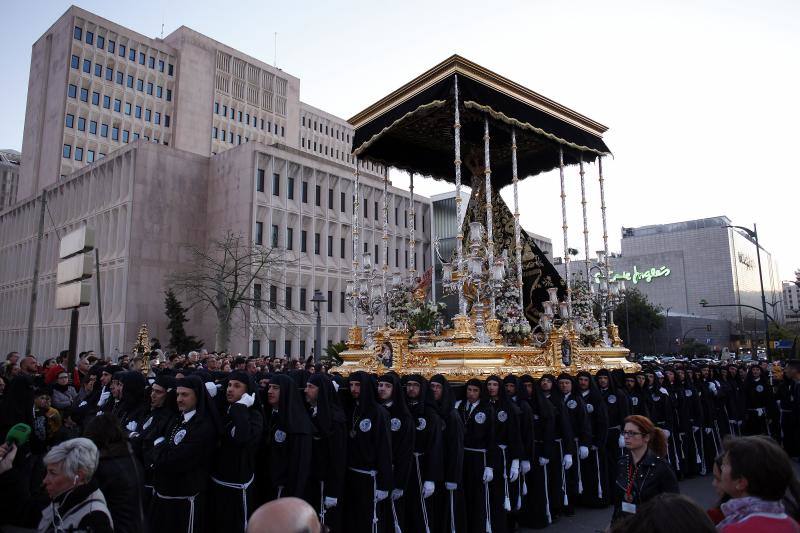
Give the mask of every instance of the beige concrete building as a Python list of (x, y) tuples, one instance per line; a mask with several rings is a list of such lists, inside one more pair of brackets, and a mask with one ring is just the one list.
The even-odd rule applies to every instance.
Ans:
[[(353, 129), (346, 121), (299, 101), (300, 79), (183, 26), (162, 40), (149, 38), (73, 6), (33, 45), (18, 203), (0, 215), (0, 348), (21, 350), (25, 343), (40, 206), (35, 196), (44, 190), (51, 215), (45, 225), (33, 350), (44, 357), (67, 347), (69, 312), (54, 310), (57, 237), (84, 223), (97, 229), (106, 353), (129, 351), (142, 321), (166, 344), (168, 337), (163, 301), (166, 275), (188, 267), (184, 245), (203, 246), (228, 231), (249, 236), (255, 244), (283, 249), (290, 259), (275, 280), (252, 287), (265, 302), (260, 311), (244, 313), (233, 327), (232, 351), (294, 356), (307, 355), (313, 346), (313, 307), (309, 300), (317, 288), (327, 300), (323, 310), (323, 345), (343, 340), (353, 317), (344, 300), (345, 282), (352, 276), (354, 167), (350, 153)], [(389, 256), (384, 258), (382, 246), (382, 168), (361, 165), (361, 252), (369, 252), (381, 262), (388, 260), (390, 271), (407, 269), (413, 253), (418, 271), (430, 267), (430, 200), (416, 195), (416, 250), (410, 250), (409, 193), (389, 186)], [(99, 350), (95, 301), (81, 312), (79, 348)], [(195, 311), (187, 329), (214, 348), (214, 321), (211, 314)]]
[(18, 194), (18, 188), (20, 173), (21, 154), (14, 150), (0, 150), (0, 213), (12, 204), (16, 202)]

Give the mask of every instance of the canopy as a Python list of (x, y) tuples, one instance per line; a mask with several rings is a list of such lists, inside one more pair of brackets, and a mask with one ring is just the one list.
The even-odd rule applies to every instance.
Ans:
[(497, 189), (511, 183), (511, 129), (516, 131), (518, 169), (519, 179), (557, 168), (559, 163), (559, 146), (564, 147), (564, 164), (575, 164), (582, 158), (586, 163), (610, 151), (601, 138), (607, 127), (492, 72), (457, 55), (449, 58), (348, 120), (355, 128), (353, 153), (363, 159), (454, 183), (454, 112), (455, 80), (457, 75), (461, 131), (461, 158), (469, 169), (471, 159), (482, 165), (484, 149), (484, 118), (489, 118), (492, 180)]

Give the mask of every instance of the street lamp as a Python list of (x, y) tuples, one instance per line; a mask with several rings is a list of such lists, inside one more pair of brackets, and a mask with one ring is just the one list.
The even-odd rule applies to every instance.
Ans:
[(320, 307), (322, 303), (327, 302), (319, 290), (315, 289), (311, 302), (314, 304), (314, 308), (316, 315), (315, 335), (314, 356), (315, 364), (319, 364), (321, 361), (321, 322)]
[(757, 257), (761, 294), (763, 318), (765, 330), (766, 353), (768, 360), (771, 360), (770, 339), (768, 329), (769, 324), (768, 319), (767, 308), (760, 255), (760, 247), (758, 239), (757, 226), (755, 222), (752, 230), (746, 227), (733, 225), (727, 225), (724, 227), (739, 229), (743, 231), (754, 240), (756, 247)]

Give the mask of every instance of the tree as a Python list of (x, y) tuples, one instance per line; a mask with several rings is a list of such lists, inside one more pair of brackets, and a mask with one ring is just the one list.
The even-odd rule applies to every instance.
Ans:
[[(215, 351), (228, 351), (234, 320), (257, 327), (263, 327), (265, 322), (278, 323), (290, 328), (290, 319), (284, 314), (285, 305), (280, 305), (276, 297), (278, 288), (284, 286), (282, 279), (283, 273), (290, 262), (283, 250), (252, 244), (250, 239), (228, 231), (221, 239), (212, 240), (206, 249), (187, 245), (191, 269), (167, 276), (167, 284), (178, 294), (185, 296), (189, 309), (198, 306), (213, 310), (216, 318)], [(255, 284), (268, 290), (269, 300), (262, 307), (262, 296), (256, 289)]]
[(167, 327), (170, 332), (170, 339), (168, 347), (175, 350), (181, 354), (185, 354), (191, 351), (200, 349), (204, 343), (197, 340), (195, 336), (187, 335), (185, 330), (184, 325), (188, 320), (185, 315), (186, 311), (181, 303), (175, 295), (172, 289), (165, 291), (165, 314), (170, 319)]
[[(620, 334), (624, 339), (626, 345), (636, 351), (645, 351), (652, 348), (653, 333), (664, 325), (664, 317), (661, 313), (661, 306), (654, 306), (645, 295), (636, 289), (628, 289), (623, 294), (623, 298), (614, 311), (614, 319), (619, 328)], [(629, 329), (631, 339), (624, 338), (627, 334)], [(625, 324), (628, 319), (630, 324)], [(632, 342), (635, 337), (636, 343)]]

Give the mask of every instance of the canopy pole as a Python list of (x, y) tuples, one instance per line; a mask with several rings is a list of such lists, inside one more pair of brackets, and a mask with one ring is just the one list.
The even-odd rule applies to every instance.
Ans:
[(606, 281), (606, 290), (604, 294), (605, 303), (603, 307), (609, 309), (609, 325), (614, 325), (613, 311), (608, 304), (610, 290), (608, 237), (607, 230), (607, 222), (606, 207), (604, 191), (604, 180), (602, 164), (602, 157), (598, 155), (598, 173), (600, 192), (601, 210), (603, 234), (604, 258), (604, 276), (609, 277)]
[(516, 142), (515, 129), (512, 129), (512, 176), (514, 204), (515, 238), (516, 273), (518, 288), (518, 295), (520, 307), (523, 308), (523, 289), (522, 266), (521, 233), (518, 202), (518, 180), (517, 157), (517, 146)]
[[(492, 208), (491, 174), (490, 163), (490, 144), (489, 125), (488, 118), (484, 118), (484, 151), (485, 167), (484, 171), (485, 177), (486, 222), (487, 240), (487, 255), (488, 267), (490, 272), (494, 265), (494, 252), (493, 231)], [(493, 292), (490, 298), (490, 318), (494, 318), (496, 309), (496, 300)]]
[(352, 263), (353, 267), (353, 322), (356, 327), (358, 324), (358, 311), (359, 275), (359, 236), (360, 232), (359, 223), (360, 204), (359, 191), (360, 178), (359, 171), (359, 161), (357, 155), (354, 159), (355, 165), (353, 211), (352, 237), (353, 253)]
[(589, 273), (590, 273), (589, 239), (589, 235), (587, 215), (587, 205), (585, 187), (585, 176), (583, 156), (581, 152), (580, 156), (579, 167), (581, 194), (581, 199), (583, 222), (583, 228), (585, 252), (585, 258), (584, 262), (586, 283), (590, 283)]
[(385, 323), (388, 324), (389, 315), (388, 310), (388, 294), (387, 279), (389, 266), (388, 259), (389, 244), (388, 227), (388, 167), (385, 166), (383, 180), (383, 225), (382, 229), (383, 251), (382, 280), (382, 291), (384, 303), (385, 317)]
[(416, 279), (415, 248), (416, 243), (415, 238), (415, 219), (414, 196), (414, 172), (410, 172), (410, 208), (409, 212), (411, 220), (410, 223), (410, 256), (409, 260), (410, 264), (409, 277), (409, 282), (413, 285)]
[[(461, 181), (461, 149), (460, 132), (461, 126), (460, 121), (459, 100), (458, 77), (454, 74), (454, 148), (455, 160), (454, 158), (456, 196), (455, 198), (457, 223), (458, 227), (456, 239), (456, 254), (457, 270), (459, 273), (459, 279), (463, 281), (465, 274), (463, 255), (463, 240), (464, 236), (463, 231), (462, 212)], [(466, 303), (466, 298), (463, 290), (459, 289), (458, 292), (459, 310), (459, 314), (463, 316), (467, 316)]]
[(568, 240), (568, 231), (566, 202), (564, 167), (563, 146), (559, 146), (559, 168), (561, 193), (562, 219), (562, 223), (564, 250), (565, 280), (566, 282), (566, 299), (568, 312), (571, 316), (572, 311), (571, 290), (571, 279), (570, 258)]

